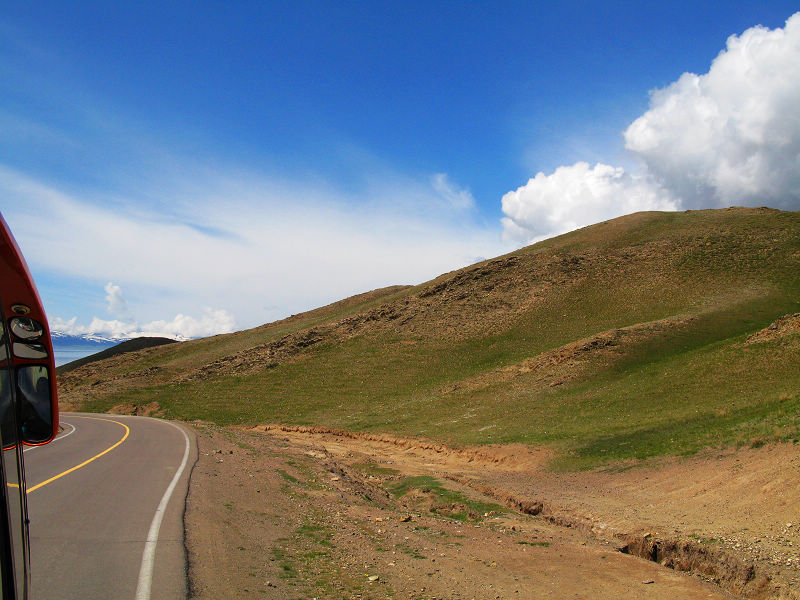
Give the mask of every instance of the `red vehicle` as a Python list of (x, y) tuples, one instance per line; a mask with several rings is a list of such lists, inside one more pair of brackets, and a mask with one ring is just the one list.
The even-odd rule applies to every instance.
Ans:
[(0, 216), (0, 447), (0, 475), (3, 491), (0, 495), (0, 600), (21, 600), (28, 597), (29, 583), (29, 543), (25, 477), (22, 446), (46, 444), (54, 438), (58, 430), (58, 415), (53, 348), (47, 321), (40, 298), (23, 257), (4, 219)]

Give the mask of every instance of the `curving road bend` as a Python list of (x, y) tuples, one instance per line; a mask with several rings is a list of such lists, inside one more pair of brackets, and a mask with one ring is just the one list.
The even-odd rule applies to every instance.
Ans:
[(186, 559), (184, 545), (183, 516), (190, 470), (196, 459), (196, 446), (193, 434), (171, 422), (151, 418), (98, 414), (62, 413), (62, 433), (49, 445), (26, 449), (25, 458), (31, 537), (32, 599), (103, 599), (160, 600), (183, 599), (187, 597)]

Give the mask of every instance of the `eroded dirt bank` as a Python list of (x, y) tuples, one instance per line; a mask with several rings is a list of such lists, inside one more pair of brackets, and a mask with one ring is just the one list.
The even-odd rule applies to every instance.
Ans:
[(230, 429), (197, 424), (200, 459), (192, 476), (186, 518), (192, 594), (195, 598), (259, 597), (264, 598), (602, 598), (797, 598), (800, 497), (800, 453), (792, 445), (740, 451), (631, 470), (569, 474), (552, 474), (541, 469), (544, 455), (523, 448), (488, 448), (475, 452), (452, 451), (444, 447), (403, 440), (297, 428)]

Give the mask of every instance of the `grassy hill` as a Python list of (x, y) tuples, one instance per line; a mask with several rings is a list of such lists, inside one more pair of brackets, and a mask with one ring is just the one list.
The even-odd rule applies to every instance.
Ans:
[(639, 213), (584, 228), (442, 276), (422, 285), (378, 290), (247, 331), (134, 352), (81, 367), (58, 378), (62, 397), (67, 406), (101, 412), (123, 403), (143, 405), (155, 400), (169, 418), (210, 420), (222, 424), (287, 423), (424, 436), (456, 445), (516, 442), (550, 445), (557, 453), (556, 467), (579, 468), (609, 461), (694, 452), (707, 446), (800, 439), (800, 332), (789, 317), (758, 336), (750, 337), (784, 316), (800, 312), (800, 212), (737, 208), (675, 213)]

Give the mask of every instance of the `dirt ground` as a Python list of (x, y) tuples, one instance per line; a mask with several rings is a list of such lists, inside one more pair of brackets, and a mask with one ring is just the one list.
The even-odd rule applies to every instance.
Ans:
[(551, 473), (543, 468), (549, 454), (520, 446), (459, 450), (397, 438), (300, 428), (227, 428), (195, 423), (200, 458), (192, 474), (185, 518), (191, 597), (200, 599), (255, 598), (296, 599), (412, 598), (419, 599), (592, 598), (800, 598), (800, 448), (790, 445), (731, 451), (641, 467), (567, 474)]

